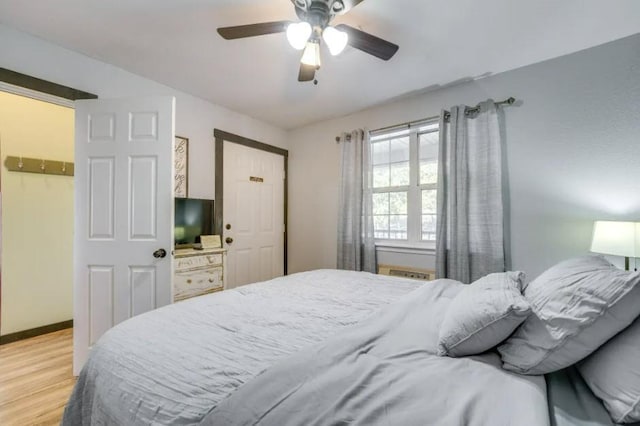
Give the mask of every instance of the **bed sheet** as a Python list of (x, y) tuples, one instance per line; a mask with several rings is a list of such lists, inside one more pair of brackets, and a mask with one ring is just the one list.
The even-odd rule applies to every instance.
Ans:
[[(592, 393), (574, 366), (565, 369), (545, 376), (548, 390), (548, 403), (551, 426), (615, 426), (601, 401)], [(640, 426), (640, 423), (626, 424), (626, 426)]]

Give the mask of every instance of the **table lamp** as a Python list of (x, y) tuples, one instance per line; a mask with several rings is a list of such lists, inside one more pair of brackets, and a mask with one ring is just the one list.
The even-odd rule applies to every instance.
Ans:
[(640, 256), (640, 242), (638, 239), (640, 236), (640, 223), (615, 221), (595, 221), (594, 224), (592, 241), (590, 251), (592, 252), (625, 257), (625, 270), (629, 270), (629, 258)]

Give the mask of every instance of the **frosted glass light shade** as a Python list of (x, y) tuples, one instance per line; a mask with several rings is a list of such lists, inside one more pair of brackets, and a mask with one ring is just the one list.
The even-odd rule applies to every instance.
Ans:
[(638, 257), (640, 254), (640, 242), (638, 241), (640, 228), (640, 224), (632, 222), (606, 221), (596, 221), (594, 224), (592, 241), (590, 251), (597, 253), (628, 257)]
[(289, 24), (286, 31), (287, 39), (292, 47), (297, 50), (301, 50), (305, 48), (308, 40), (312, 33), (312, 28), (310, 24), (306, 22), (295, 23)]
[(307, 65), (312, 66), (318, 68), (321, 66), (320, 53), (320, 44), (316, 41), (311, 41), (307, 43), (305, 50), (301, 59), (301, 63)]
[(324, 29), (323, 34), (323, 38), (329, 49), (330, 53), (334, 56), (339, 55), (345, 48), (348, 42), (348, 33), (340, 31), (333, 27), (328, 26)]

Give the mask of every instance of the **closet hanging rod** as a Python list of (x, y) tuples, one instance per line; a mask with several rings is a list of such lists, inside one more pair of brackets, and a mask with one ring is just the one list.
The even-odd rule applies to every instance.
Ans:
[[(417, 123), (438, 119), (440, 117), (436, 116), (411, 121), (399, 124), (371, 130), (370, 133), (379, 132), (393, 129), (397, 128), (399, 129)], [(501, 101), (495, 103), (496, 107), (513, 105), (517, 100), (513, 97), (509, 97), (508, 99)], [(465, 110), (465, 114), (468, 115), (473, 114), (479, 112), (480, 106), (479, 104), (474, 107), (467, 107)], [(445, 110), (445, 121), (450, 119), (450, 112)], [(351, 139), (351, 135), (347, 134), (345, 139), (349, 140)], [(336, 135), (336, 142), (339, 142), (341, 137)]]
[(61, 161), (12, 156), (7, 156), (4, 164), (9, 171), (32, 173), (53, 175), (74, 176), (74, 163)]

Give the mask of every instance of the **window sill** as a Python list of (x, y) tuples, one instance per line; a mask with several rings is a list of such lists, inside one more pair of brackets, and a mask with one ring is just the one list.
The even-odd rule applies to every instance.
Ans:
[(406, 243), (382, 242), (375, 242), (376, 251), (399, 253), (417, 254), (424, 255), (435, 255), (435, 243), (431, 244), (419, 245), (413, 245)]

